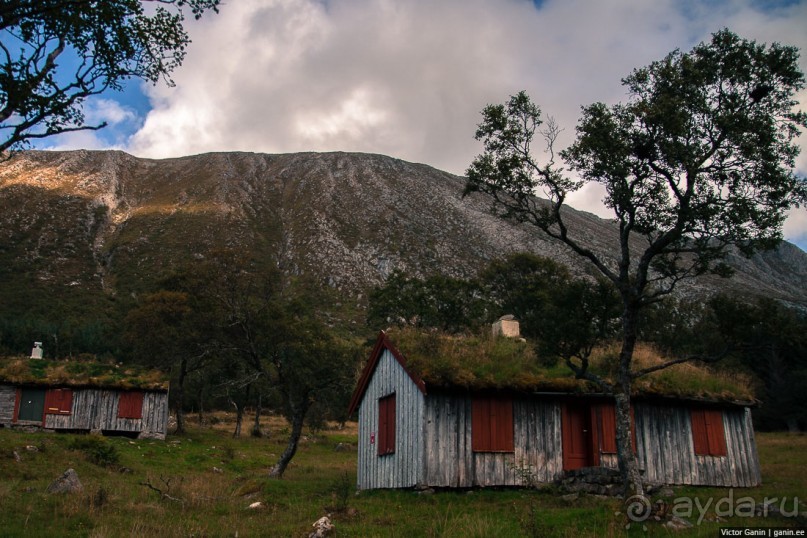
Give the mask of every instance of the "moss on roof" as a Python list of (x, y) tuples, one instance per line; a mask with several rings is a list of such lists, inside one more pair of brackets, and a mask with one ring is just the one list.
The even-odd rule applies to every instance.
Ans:
[(80, 360), (58, 360), (15, 358), (0, 358), (0, 383), (52, 386), (87, 387), (121, 389), (134, 389), (168, 391), (168, 377), (162, 372), (155, 370), (149, 370), (135, 366), (107, 362)]
[[(601, 389), (593, 383), (576, 379), (568, 367), (559, 362), (556, 366), (543, 366), (536, 356), (533, 345), (523, 340), (483, 335), (457, 336), (431, 331), (403, 329), (388, 332), (387, 336), (406, 360), (407, 369), (424, 380), (427, 386), (438, 388), (464, 388), (472, 390), (506, 389), (527, 392), (542, 392), (600, 393)], [(755, 401), (751, 381), (745, 376), (724, 374), (690, 362), (673, 366), (634, 380), (634, 396), (667, 397), (748, 404)], [(614, 365), (619, 351), (618, 345), (608, 345), (595, 350), (591, 358), (591, 371), (609, 380), (614, 376), (607, 370)], [(669, 360), (648, 345), (639, 344), (634, 355), (634, 369), (644, 368)]]

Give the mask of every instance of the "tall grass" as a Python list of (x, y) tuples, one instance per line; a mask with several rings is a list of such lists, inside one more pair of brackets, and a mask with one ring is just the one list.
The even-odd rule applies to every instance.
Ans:
[[(647, 531), (636, 525), (626, 531), (619, 500), (584, 497), (569, 503), (558, 496), (556, 488), (451, 490), (422, 494), (412, 491), (383, 490), (355, 492), (356, 452), (335, 449), (338, 444), (355, 446), (358, 439), (354, 423), (341, 430), (332, 426), (306, 436), (283, 480), (268, 479), (268, 470), (284, 447), (283, 422), (275, 418), (265, 429), (269, 437), (230, 439), (232, 423), (224, 421), (212, 427), (191, 427), (187, 435), (169, 437), (167, 442), (113, 438), (101, 439), (119, 454), (116, 464), (99, 466), (89, 458), (81, 436), (0, 429), (0, 535), (12, 537), (78, 536), (85, 537), (146, 537), (307, 536), (314, 521), (330, 512), (339, 537), (455, 537), (583, 537), (670, 536), (670, 531), (650, 521)], [(807, 464), (807, 436), (758, 434), (764, 486), (740, 492), (761, 499), (765, 496), (805, 495), (804, 469)], [(48, 484), (69, 467), (76, 469), (85, 489), (77, 495), (52, 495), (45, 492)], [(793, 520), (753, 521), (734, 520), (727, 522), (708, 522), (675, 536), (716, 536), (718, 527), (730, 524), (793, 525)], [(726, 491), (718, 488), (677, 488), (677, 494), (722, 496)], [(250, 510), (249, 505), (259, 501), (262, 507)]]

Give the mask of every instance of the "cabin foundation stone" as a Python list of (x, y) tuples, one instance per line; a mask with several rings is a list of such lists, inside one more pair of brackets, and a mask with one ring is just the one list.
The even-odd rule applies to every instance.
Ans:
[(559, 481), (561, 491), (569, 494), (578, 493), (583, 493), (595, 495), (612, 496), (620, 496), (623, 490), (620, 473), (614, 469), (603, 467), (585, 467), (583, 468), (566, 471), (563, 478)]

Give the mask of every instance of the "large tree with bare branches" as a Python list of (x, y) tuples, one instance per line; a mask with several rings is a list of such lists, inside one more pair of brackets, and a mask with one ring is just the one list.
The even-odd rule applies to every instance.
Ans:
[(184, 59), (186, 46), (191, 42), (183, 26), (185, 10), (198, 18), (207, 10), (217, 10), (220, 0), (17, 0), (0, 2), (0, 152), (24, 147), (32, 140), (72, 131), (101, 129), (105, 124), (87, 124), (82, 106), (87, 98), (111, 90), (121, 90), (123, 81), (134, 78), (156, 83), (163, 80), (171, 84), (170, 74)]
[[(687, 53), (676, 51), (622, 79), (630, 94), (626, 103), (609, 106), (599, 102), (583, 108), (575, 142), (559, 154), (554, 151), (560, 130), (551, 120), (543, 124), (540, 110), (523, 91), (505, 105), (486, 106), (476, 136), (486, 149), (469, 167), (467, 190), (490, 194), (500, 215), (531, 224), (561, 242), (592, 265), (614, 285), (621, 298), (621, 350), (614, 380), (593, 374), (585, 357), (569, 358), (567, 364), (578, 378), (588, 379), (616, 398), (618, 457), (625, 482), (638, 494), (643, 493), (636, 458), (631, 448), (630, 401), (633, 379), (692, 358), (685, 357), (650, 368), (636, 369), (631, 362), (643, 309), (669, 295), (681, 280), (710, 272), (726, 276), (731, 272), (723, 260), (733, 247), (747, 254), (778, 243), (787, 210), (807, 201), (806, 181), (792, 172), (799, 149), (794, 140), (807, 124), (807, 115), (796, 110), (795, 94), (804, 87), (804, 76), (798, 67), (798, 50), (778, 43), (766, 47), (722, 29)], [(615, 260), (587, 246), (584, 239), (566, 226), (564, 207), (568, 196), (588, 182), (598, 183), (606, 189), (605, 205), (613, 211), (619, 249)], [(534, 155), (532, 144), (537, 133), (545, 139), (548, 148), (542, 159)], [(540, 193), (548, 198), (548, 203), (535, 197)]]

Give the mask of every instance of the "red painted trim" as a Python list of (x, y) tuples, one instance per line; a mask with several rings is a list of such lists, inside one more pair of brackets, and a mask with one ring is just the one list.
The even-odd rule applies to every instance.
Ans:
[(14, 410), (12, 419), (12, 423), (18, 423), (18, 416), (21, 400), (21, 388), (17, 387), (16, 389), (16, 393)]
[(385, 349), (389, 351), (422, 393), (426, 394), (425, 382), (406, 368), (406, 359), (391, 342), (384, 331), (380, 332), (356, 387), (352, 395), (348, 411), (348, 415), (352, 415), (359, 406), (377, 365)]

